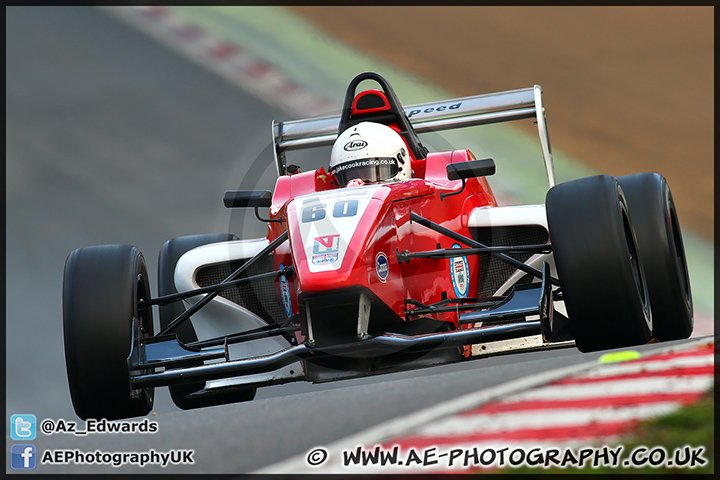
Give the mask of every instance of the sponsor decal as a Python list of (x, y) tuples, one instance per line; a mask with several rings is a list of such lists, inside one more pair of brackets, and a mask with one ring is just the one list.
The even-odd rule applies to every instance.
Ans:
[(348, 142), (347, 142), (343, 148), (346, 151), (356, 151), (365, 148), (368, 144), (366, 141), (362, 140), (352, 140)]
[(312, 262), (315, 265), (322, 265), (335, 262), (339, 256), (340, 234), (334, 234), (314, 238)]
[[(454, 257), (450, 259), (450, 270), (452, 283), (455, 293), (458, 298), (463, 298), (467, 296), (469, 285), (469, 269), (467, 257), (463, 256), (458, 257)], [(455, 243), (451, 248), (462, 248), (459, 244)]]
[(428, 107), (424, 109), (417, 109), (411, 110), (406, 112), (408, 119), (416, 115), (420, 115), (424, 113), (441, 112), (448, 110), (456, 110), (460, 108), (463, 102), (460, 102), (455, 104), (449, 105), (443, 105), (436, 107)]
[(315, 255), (312, 257), (312, 263), (315, 265), (324, 265), (328, 264), (333, 263), (338, 259), (338, 253), (331, 254)]
[(378, 277), (381, 282), (385, 283), (387, 279), (389, 272), (389, 263), (387, 257), (384, 253), (380, 252), (376, 257), (375, 264), (376, 262), (376, 272)]
[(397, 165), (397, 160), (393, 157), (379, 157), (375, 158), (371, 158), (359, 160), (348, 162), (333, 168), (331, 173), (336, 174), (346, 170), (370, 166)]
[[(292, 304), (290, 290), (289, 282), (286, 277), (283, 275), (279, 277), (281, 297), (285, 311), (289, 318), (292, 314)], [(279, 267), (280, 272), (285, 269), (285, 265), (281, 263)]]

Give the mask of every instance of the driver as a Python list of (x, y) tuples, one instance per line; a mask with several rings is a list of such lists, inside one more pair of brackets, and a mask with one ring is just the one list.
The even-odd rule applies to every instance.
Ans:
[(358, 180), (364, 184), (394, 181), (412, 178), (412, 171), (405, 143), (400, 135), (394, 130), (386, 125), (369, 122), (362, 122), (347, 129), (339, 135), (333, 146), (330, 161), (330, 172), (342, 188), (347, 185), (353, 180)]

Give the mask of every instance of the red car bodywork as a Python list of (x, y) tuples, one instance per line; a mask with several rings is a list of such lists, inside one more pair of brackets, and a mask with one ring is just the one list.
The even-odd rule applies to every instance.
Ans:
[[(272, 241), (287, 230), (290, 240), (274, 255), (276, 268), (294, 266), (294, 277), (289, 280), (293, 314), (298, 313), (302, 319), (306, 315), (301, 307), (307, 298), (321, 297), (323, 293), (362, 289), (373, 299), (387, 306), (393, 321), (411, 321), (418, 317), (406, 313), (406, 300), (415, 300), (425, 304), (432, 304), (448, 298), (474, 296), (478, 290), (479, 256), (473, 256), (402, 263), (398, 262), (397, 251), (423, 251), (453, 247), (454, 241), (409, 220), (410, 210), (470, 238), (467, 213), (482, 206), (498, 206), (486, 178), (469, 178), (461, 194), (444, 196), (462, 189), (462, 180), (448, 180), (446, 165), (475, 159), (471, 152), (464, 150), (429, 153), (425, 159), (413, 161), (414, 178), (400, 182), (341, 188), (323, 169), (280, 177), (277, 181), (270, 210), (271, 218), (282, 222), (270, 224), (268, 239)], [(323, 236), (303, 235), (302, 224), (328, 220), (333, 214), (330, 205), (340, 204), (339, 215), (350, 216), (351, 232), (324, 232)], [(319, 261), (336, 265), (324, 271), (313, 271), (313, 260), (307, 247), (313, 241), (320, 251), (336, 251), (342, 242), (346, 252), (333, 260), (321, 256)], [(366, 208), (356, 214), (345, 205), (357, 195), (365, 196)], [(433, 314), (435, 320), (452, 323), (458, 329), (458, 314), (451, 312)], [(332, 307), (333, 298), (322, 298), (325, 307)], [(297, 336), (303, 342), (307, 333), (306, 329)]]

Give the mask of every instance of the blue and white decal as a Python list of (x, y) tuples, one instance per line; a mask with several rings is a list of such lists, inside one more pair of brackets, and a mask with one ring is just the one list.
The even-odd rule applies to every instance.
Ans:
[(316, 237), (314, 240), (312, 262), (315, 265), (322, 265), (335, 262), (338, 258), (339, 253), (340, 235), (338, 234), (333, 234), (331, 235), (327, 235), (320, 237)]
[[(453, 287), (457, 298), (462, 298), (467, 297), (469, 286), (469, 267), (467, 257), (463, 256), (455, 257), (450, 259), (450, 271)], [(458, 243), (452, 245), (452, 248), (463, 248)]]
[(380, 252), (376, 257), (375, 261), (376, 265), (376, 272), (379, 280), (384, 283), (386, 282), (389, 272), (389, 263), (387, 257), (384, 253)]
[[(279, 277), (279, 279), (281, 296), (284, 308), (287, 315), (289, 318), (292, 314), (292, 305), (289, 282), (286, 277), (283, 275)], [(281, 263), (278, 269), (281, 271), (285, 269), (285, 266)]]

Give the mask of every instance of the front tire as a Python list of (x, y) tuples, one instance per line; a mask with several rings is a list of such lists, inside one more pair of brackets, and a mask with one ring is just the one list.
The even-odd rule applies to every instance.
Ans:
[(556, 185), (547, 193), (546, 204), (549, 231), (554, 257), (573, 336), (580, 351), (585, 352), (643, 344), (651, 339), (652, 319), (646, 281), (625, 197), (621, 188), (612, 176), (598, 175)]
[[(237, 236), (230, 234), (202, 234), (174, 238), (167, 241), (163, 246), (159, 254), (158, 273), (158, 287), (160, 296), (178, 293), (175, 287), (174, 278), (175, 267), (180, 257), (187, 252), (197, 247), (214, 243), (238, 240)], [(257, 388), (250, 388), (216, 393), (210, 396), (193, 398), (187, 396), (205, 387), (204, 381), (187, 384), (168, 386), (173, 402), (179, 408), (185, 410), (224, 404), (241, 402), (253, 400), (256, 394)], [(185, 308), (183, 302), (175, 302), (170, 304), (159, 307), (159, 317), (161, 329), (165, 328), (168, 324), (184, 312)], [(173, 330), (182, 343), (190, 343), (198, 340), (196, 332), (188, 319)]]
[(626, 196), (636, 234), (640, 257), (645, 269), (649, 295), (653, 313), (653, 336), (661, 341), (684, 339), (691, 335), (693, 328), (693, 308), (689, 277), (682, 238), (675, 205), (668, 185), (664, 177), (657, 173), (646, 172), (616, 178)]
[(135, 247), (124, 245), (103, 245), (77, 249), (70, 254), (65, 263), (63, 286), (63, 319), (66, 365), (72, 402), (77, 415), (84, 420), (90, 418), (119, 419), (147, 415), (153, 407), (153, 389), (130, 390), (129, 357), (133, 347), (133, 329), (140, 331), (136, 342), (153, 335), (152, 308), (142, 308), (141, 302), (150, 300), (150, 288), (145, 261), (141, 253)]

